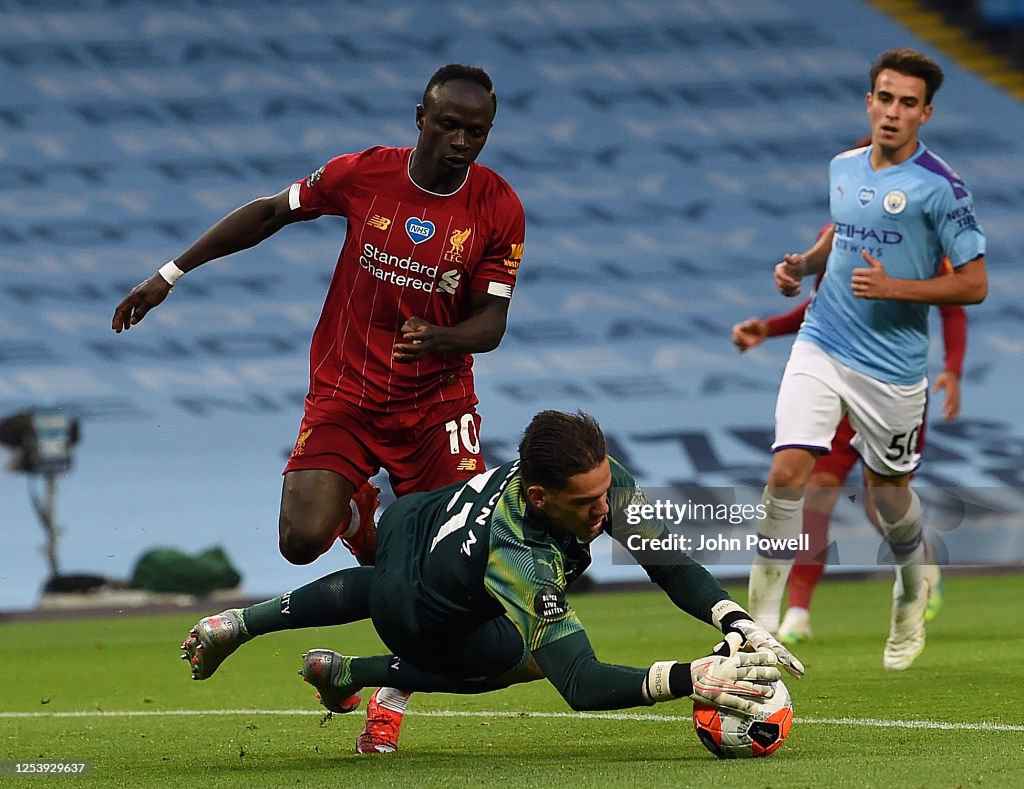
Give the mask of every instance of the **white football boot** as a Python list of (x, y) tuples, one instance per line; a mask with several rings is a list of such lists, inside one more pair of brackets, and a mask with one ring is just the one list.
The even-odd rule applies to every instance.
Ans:
[(777, 637), (780, 642), (788, 646), (797, 645), (811, 639), (813, 636), (808, 609), (797, 607), (789, 607), (786, 612), (778, 631)]
[(890, 629), (883, 654), (883, 665), (886, 670), (899, 671), (907, 669), (923, 651), (925, 644), (925, 620), (929, 597), (929, 582), (925, 579), (919, 584), (914, 597), (905, 600), (902, 591), (902, 582), (898, 577), (893, 590), (893, 598)]

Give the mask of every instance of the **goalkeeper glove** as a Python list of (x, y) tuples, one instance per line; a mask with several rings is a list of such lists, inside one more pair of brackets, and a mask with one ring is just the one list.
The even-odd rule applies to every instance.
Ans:
[[(729, 633), (736, 633), (755, 650), (772, 653), (778, 658), (778, 662), (794, 677), (799, 678), (804, 675), (804, 667), (800, 660), (765, 629), (754, 622), (749, 614), (732, 600), (724, 600), (712, 607), (712, 616), (714, 624), (719, 627), (727, 637), (725, 643), (729, 643)], [(720, 644), (715, 651), (718, 655), (723, 644)]]
[(779, 662), (792, 676), (799, 678), (804, 675), (804, 667), (801, 661), (797, 658), (769, 632), (749, 619), (734, 621), (730, 627), (732, 631), (737, 632), (758, 651), (767, 650), (775, 654)]
[(643, 689), (644, 697), (652, 703), (677, 698), (688, 697), (700, 703), (729, 708), (748, 715), (756, 714), (760, 704), (774, 695), (774, 684), (781, 676), (775, 655), (769, 652), (738, 653), (730, 656), (713, 655), (697, 659), (691, 663), (678, 663), (670, 660), (652, 664), (645, 679)]
[(714, 655), (698, 659), (689, 665), (693, 690), (689, 697), (697, 702), (732, 709), (748, 715), (756, 714), (760, 704), (774, 695), (774, 683), (781, 678), (781, 672), (775, 666), (777, 659), (773, 654), (766, 652), (738, 653), (728, 657)]

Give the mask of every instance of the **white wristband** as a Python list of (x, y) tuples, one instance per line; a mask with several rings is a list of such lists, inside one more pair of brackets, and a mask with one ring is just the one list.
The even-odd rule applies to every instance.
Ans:
[(669, 685), (669, 674), (676, 661), (658, 661), (651, 665), (642, 685), (642, 694), (645, 700), (650, 704), (657, 702), (670, 700), (676, 697), (672, 695)]
[(728, 614), (739, 611), (745, 614), (750, 618), (746, 611), (739, 605), (730, 599), (726, 599), (720, 601), (713, 606), (711, 610), (712, 616), (712, 622), (720, 631), (722, 627), (722, 620)]
[(172, 287), (185, 273), (177, 266), (175, 261), (171, 260), (159, 268), (157, 273)]

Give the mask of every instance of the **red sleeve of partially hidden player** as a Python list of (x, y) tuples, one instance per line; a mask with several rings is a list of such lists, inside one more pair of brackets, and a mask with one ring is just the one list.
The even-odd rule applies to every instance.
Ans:
[(808, 299), (797, 307), (790, 311), (782, 314), (772, 316), (765, 319), (769, 337), (796, 333), (799, 329), (803, 321), (806, 310), (812, 300)]
[(939, 309), (942, 321), (943, 338), (945, 349), (945, 370), (954, 373), (958, 378), (962, 377), (962, 372), (967, 340), (967, 316), (966, 311), (963, 307), (956, 305), (941, 305)]

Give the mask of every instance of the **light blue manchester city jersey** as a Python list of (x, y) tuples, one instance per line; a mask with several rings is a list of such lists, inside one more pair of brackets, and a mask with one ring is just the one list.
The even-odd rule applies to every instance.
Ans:
[(797, 338), (812, 341), (845, 365), (882, 381), (903, 385), (919, 382), (925, 375), (928, 346), (928, 305), (890, 300), (869, 300), (855, 297), (851, 290), (851, 271), (868, 265), (860, 255), (863, 248), (879, 260), (891, 278), (926, 279), (938, 275), (945, 254), (955, 269), (985, 253), (985, 237), (976, 220), (971, 192), (949, 166), (921, 144), (910, 160), (875, 172), (869, 162), (870, 146), (839, 154), (829, 164), (830, 206), (835, 235), (824, 276)]

